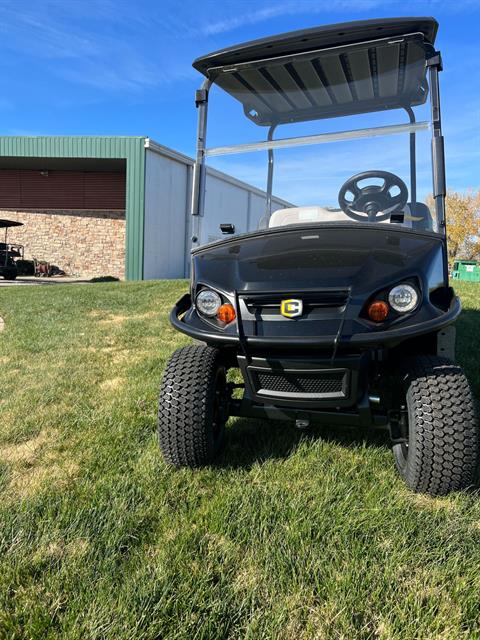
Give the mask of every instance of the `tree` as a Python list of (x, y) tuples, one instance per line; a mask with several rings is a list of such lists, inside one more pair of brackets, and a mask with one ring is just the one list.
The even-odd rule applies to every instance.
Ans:
[[(458, 258), (470, 260), (480, 258), (480, 190), (461, 193), (449, 190), (446, 197), (447, 239), (448, 245), (448, 257), (452, 261)], [(429, 198), (429, 204), (431, 211), (434, 211), (433, 199)]]

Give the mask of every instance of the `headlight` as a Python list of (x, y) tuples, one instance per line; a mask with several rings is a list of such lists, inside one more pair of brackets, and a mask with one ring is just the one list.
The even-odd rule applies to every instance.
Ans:
[(405, 313), (413, 310), (417, 306), (418, 300), (418, 294), (415, 288), (408, 284), (400, 284), (391, 289), (389, 293), (388, 299), (391, 306), (394, 310), (400, 313)]
[(216, 315), (222, 303), (220, 296), (215, 291), (208, 289), (204, 289), (199, 292), (196, 298), (196, 306), (199, 311), (204, 315), (208, 317), (212, 317)]

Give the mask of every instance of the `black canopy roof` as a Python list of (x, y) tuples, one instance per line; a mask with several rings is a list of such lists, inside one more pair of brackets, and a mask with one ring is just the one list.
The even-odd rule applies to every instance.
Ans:
[(246, 116), (258, 124), (266, 125), (329, 117), (422, 104), (427, 96), (425, 57), (425, 46), (433, 46), (438, 26), (434, 18), (391, 18), (335, 24), (282, 34), (230, 47), (199, 58), (192, 65), (241, 102)]
[(6, 228), (18, 226), (23, 226), (23, 223), (16, 221), (8, 220), (4, 219), (0, 219), (0, 228)]
[(422, 33), (426, 41), (433, 45), (438, 29), (438, 22), (432, 17), (400, 17), (346, 22), (327, 25), (284, 33), (231, 46), (197, 58), (193, 63), (193, 67), (208, 77), (208, 69), (240, 63), (337, 46), (358, 43), (380, 38), (390, 38), (413, 33)]

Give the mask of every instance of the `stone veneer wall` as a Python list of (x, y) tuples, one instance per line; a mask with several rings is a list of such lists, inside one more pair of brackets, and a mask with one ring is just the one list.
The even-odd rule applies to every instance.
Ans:
[(0, 217), (22, 222), (25, 226), (11, 228), (8, 232), (8, 242), (23, 244), (25, 248), (25, 259), (37, 258), (56, 265), (69, 275), (82, 277), (113, 276), (123, 279), (125, 271), (125, 240), (126, 228), (124, 211), (48, 210), (0, 210)]

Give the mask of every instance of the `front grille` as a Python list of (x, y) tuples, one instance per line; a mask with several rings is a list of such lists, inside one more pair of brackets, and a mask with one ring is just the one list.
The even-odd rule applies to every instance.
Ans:
[(255, 374), (259, 395), (283, 395), (290, 396), (294, 395), (298, 397), (303, 396), (314, 397), (343, 398), (346, 394), (346, 385), (345, 381), (346, 373), (343, 369), (338, 371), (320, 371), (309, 373), (301, 372), (297, 373), (293, 372), (268, 372), (256, 371)]
[(348, 290), (325, 290), (323, 291), (312, 291), (304, 292), (300, 291), (271, 294), (250, 294), (242, 296), (245, 301), (248, 311), (255, 313), (254, 311), (280, 313), (281, 300), (291, 297), (301, 299), (303, 303), (305, 312), (311, 311), (315, 309), (341, 308), (346, 304), (348, 297)]

